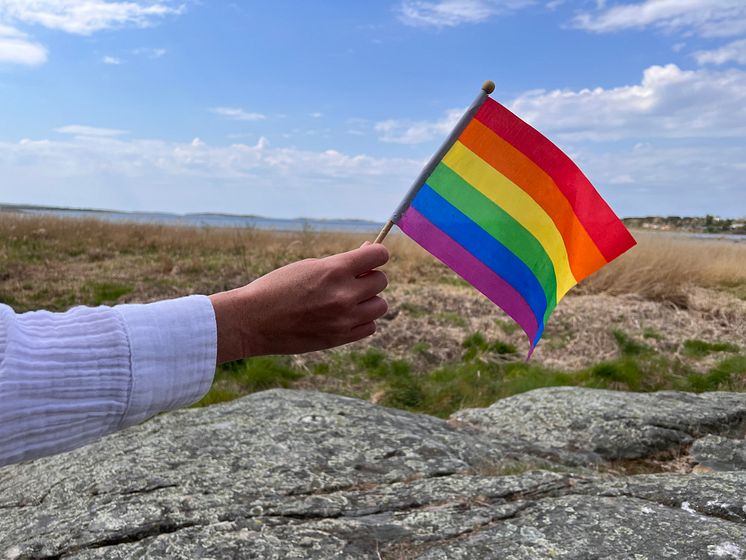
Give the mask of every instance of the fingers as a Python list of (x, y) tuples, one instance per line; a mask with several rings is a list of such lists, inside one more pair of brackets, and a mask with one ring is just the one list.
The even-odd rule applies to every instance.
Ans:
[(369, 322), (364, 324), (363, 324), (356, 327), (351, 330), (349, 338), (347, 342), (353, 342), (370, 336), (376, 332), (376, 326), (375, 322)]
[(379, 243), (364, 245), (358, 249), (328, 257), (340, 262), (353, 276), (357, 276), (383, 265), (389, 260), (389, 253), (386, 247)]
[(382, 297), (375, 296), (357, 305), (354, 312), (355, 324), (359, 325), (374, 321), (384, 315), (388, 310), (388, 304)]
[(388, 285), (388, 279), (385, 273), (381, 271), (375, 270), (366, 273), (358, 277), (355, 281), (355, 285), (358, 296), (358, 301), (362, 302), (382, 292)]

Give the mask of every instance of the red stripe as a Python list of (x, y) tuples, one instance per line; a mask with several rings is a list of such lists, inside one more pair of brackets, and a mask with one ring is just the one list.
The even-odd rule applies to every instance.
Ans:
[(488, 98), (474, 117), (523, 153), (550, 176), (567, 199), (577, 217), (605, 258), (609, 262), (634, 245), (635, 241), (626, 228), (578, 167), (555, 145), (543, 135), (493, 99)]

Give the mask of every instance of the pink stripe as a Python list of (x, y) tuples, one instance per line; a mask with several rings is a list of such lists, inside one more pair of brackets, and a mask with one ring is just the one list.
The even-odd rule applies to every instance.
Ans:
[(527, 302), (514, 288), (488, 267), (434, 225), (411, 205), (402, 216), (397, 224), (401, 230), (449, 267), (501, 308), (521, 326), (528, 336), (532, 352), (538, 328), (537, 320)]

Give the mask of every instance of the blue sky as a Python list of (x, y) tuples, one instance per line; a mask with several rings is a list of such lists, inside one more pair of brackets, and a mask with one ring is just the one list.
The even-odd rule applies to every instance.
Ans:
[(226, 212), (269, 216), (385, 219), (486, 78), (497, 82), (494, 97), (541, 130), (574, 158), (619, 215), (746, 215), (746, 4), (741, 0), (639, 0), (635, 2), (539, 0), (348, 1), (44, 0), (0, 0), (0, 202), (172, 212)]

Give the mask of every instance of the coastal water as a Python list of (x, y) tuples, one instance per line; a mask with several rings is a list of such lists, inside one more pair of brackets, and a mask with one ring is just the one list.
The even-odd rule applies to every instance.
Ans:
[[(67, 209), (0, 205), (0, 210), (33, 215), (48, 215), (65, 218), (87, 218), (122, 223), (139, 223), (199, 227), (209, 227), (252, 228), (282, 231), (329, 231), (355, 233), (377, 233), (384, 225), (380, 222), (360, 220), (309, 219), (305, 218), (289, 219), (268, 218), (259, 216), (199, 213), (182, 215), (178, 214), (151, 212), (124, 212), (97, 210)], [(650, 235), (707, 240), (716, 240), (746, 243), (746, 234), (708, 233), (650, 230), (638, 230), (645, 235)]]
[(48, 215), (65, 218), (84, 218), (123, 223), (136, 223), (206, 227), (252, 228), (287, 231), (301, 231), (305, 230), (346, 232), (351, 233), (371, 233), (380, 231), (383, 223), (361, 220), (327, 220), (299, 218), (295, 219), (278, 219), (253, 216), (214, 214), (189, 214), (183, 215), (166, 213), (122, 212), (91, 210), (61, 209), (23, 207), (11, 209), (15, 212), (33, 215)]
[(697, 239), (711, 241), (729, 241), (739, 243), (746, 243), (746, 234), (716, 233), (687, 232), (681, 231), (654, 231), (656, 232), (645, 231), (645, 234), (650, 235), (655, 235), (663, 237)]

